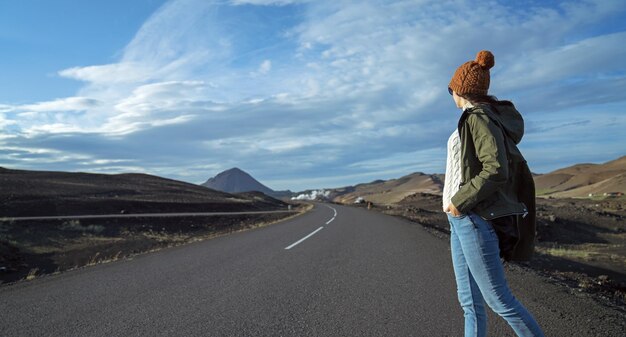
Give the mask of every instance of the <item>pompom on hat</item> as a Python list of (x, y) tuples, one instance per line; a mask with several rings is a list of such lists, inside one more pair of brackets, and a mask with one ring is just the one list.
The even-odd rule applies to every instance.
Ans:
[(495, 64), (495, 60), (494, 56), (490, 51), (482, 50), (476, 56), (475, 60), (466, 62), (457, 68), (450, 82), (449, 87), (459, 95), (461, 95), (468, 93), (487, 95), (490, 83), (490, 70)]

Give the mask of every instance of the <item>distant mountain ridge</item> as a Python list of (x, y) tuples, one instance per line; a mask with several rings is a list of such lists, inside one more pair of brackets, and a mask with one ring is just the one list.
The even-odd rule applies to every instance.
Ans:
[(375, 180), (371, 182), (336, 188), (328, 188), (321, 190), (307, 190), (299, 193), (297, 198), (308, 199), (312, 196), (318, 196), (318, 198), (341, 203), (353, 203), (359, 198), (379, 204), (386, 204), (398, 202), (408, 196), (419, 192), (442, 195), (444, 174), (427, 174), (420, 172), (415, 172), (396, 179), (384, 180)]
[(397, 179), (383, 180), (377, 180), (370, 183), (360, 184), (356, 185), (352, 188), (343, 188), (347, 193), (342, 193), (341, 189), (337, 190), (338, 194), (332, 199), (337, 202), (348, 203), (355, 202), (357, 198), (361, 197), (368, 201), (385, 204), (397, 202), (412, 194), (420, 192), (434, 194), (442, 194), (443, 186), (443, 182), (442, 175), (434, 174), (428, 174), (420, 172), (415, 172)]
[[(600, 164), (583, 163), (563, 168), (544, 174), (538, 174), (532, 173), (535, 184), (537, 196), (542, 197), (551, 196), (556, 198), (579, 197), (588, 197), (590, 193), (595, 196), (602, 196), (606, 193), (613, 192), (620, 192), (626, 194), (626, 155), (617, 159)], [(437, 195), (442, 195), (445, 181), (445, 174), (427, 174), (420, 172), (415, 172), (396, 179), (384, 180), (376, 180), (371, 182), (337, 188), (328, 188), (317, 190), (309, 190), (300, 192), (298, 197), (306, 198), (315, 195), (322, 199), (343, 203), (353, 203), (359, 198), (379, 204), (390, 204), (398, 202), (406, 197), (418, 193), (425, 193)]]

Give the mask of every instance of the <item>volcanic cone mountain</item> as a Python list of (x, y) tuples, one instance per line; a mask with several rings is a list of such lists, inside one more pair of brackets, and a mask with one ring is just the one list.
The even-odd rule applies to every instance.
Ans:
[(239, 168), (233, 168), (222, 172), (211, 178), (201, 185), (212, 189), (230, 193), (236, 193), (254, 191), (258, 191), (268, 195), (273, 195), (275, 191), (262, 184), (250, 175)]

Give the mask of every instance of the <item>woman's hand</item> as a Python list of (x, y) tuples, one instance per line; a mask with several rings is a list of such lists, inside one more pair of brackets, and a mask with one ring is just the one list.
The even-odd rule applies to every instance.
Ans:
[(449, 203), (446, 209), (444, 209), (444, 212), (448, 212), (457, 217), (461, 215), (461, 214), (457, 209), (452, 203)]

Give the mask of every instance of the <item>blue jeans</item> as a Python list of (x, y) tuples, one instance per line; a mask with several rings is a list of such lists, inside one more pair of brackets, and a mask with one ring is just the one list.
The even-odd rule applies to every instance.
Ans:
[(485, 301), (493, 311), (506, 320), (511, 327), (518, 336), (544, 336), (539, 326), (533, 317), (517, 299), (512, 294), (507, 284), (503, 266), (499, 256), (498, 237), (489, 221), (471, 211), (457, 217), (446, 212), (451, 228), (451, 252), (457, 287), (458, 298), (464, 312), (465, 322), (465, 337), (487, 336), (487, 319), (484, 303)]

